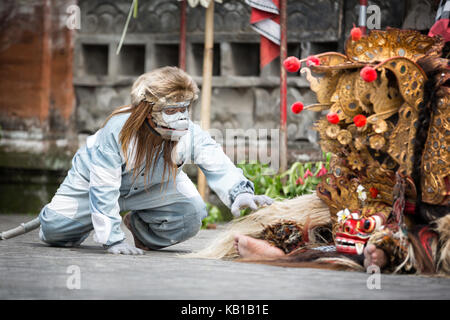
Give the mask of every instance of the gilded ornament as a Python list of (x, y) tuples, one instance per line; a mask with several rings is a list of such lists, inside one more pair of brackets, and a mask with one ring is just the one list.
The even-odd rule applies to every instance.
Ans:
[(372, 125), (373, 129), (374, 132), (380, 134), (386, 132), (388, 130), (388, 126), (386, 122), (382, 119), (378, 119), (375, 123), (375, 124)]
[(365, 166), (360, 156), (355, 152), (353, 152), (349, 154), (348, 159), (349, 166), (354, 170), (362, 171), (360, 170)]
[(372, 149), (377, 150), (381, 150), (385, 145), (385, 140), (383, 136), (376, 134), (378, 135), (374, 135), (369, 138), (369, 144)]
[(340, 131), (340, 129), (339, 125), (335, 124), (330, 124), (326, 129), (326, 135), (330, 138), (332, 139), (336, 139)]
[(337, 140), (338, 140), (340, 144), (344, 145), (348, 145), (352, 140), (352, 134), (347, 130), (340, 130), (339, 134), (337, 136)]

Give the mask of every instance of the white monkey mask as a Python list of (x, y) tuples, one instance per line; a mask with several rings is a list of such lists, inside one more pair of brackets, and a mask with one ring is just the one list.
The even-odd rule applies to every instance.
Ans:
[[(188, 109), (192, 101), (183, 101), (181, 102), (173, 102), (163, 105), (156, 103), (154, 110), (151, 114), (152, 120), (156, 126), (154, 130), (160, 134), (162, 138), (169, 140), (177, 141), (184, 135), (188, 132), (189, 124), (189, 113)], [(158, 101), (161, 102), (166, 102), (164, 101)]]

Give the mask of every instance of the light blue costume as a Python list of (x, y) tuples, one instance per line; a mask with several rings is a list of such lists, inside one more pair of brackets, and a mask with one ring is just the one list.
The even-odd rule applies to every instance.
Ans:
[[(50, 203), (41, 210), (39, 217), (41, 222), (40, 239), (47, 243), (58, 246), (71, 246), (80, 244), (94, 230), (94, 240), (106, 246), (117, 244), (124, 240), (124, 234), (120, 227), (121, 223), (120, 211), (132, 211), (131, 225), (135, 235), (149, 248), (158, 249), (178, 243), (195, 235), (200, 229), (202, 220), (207, 214), (205, 204), (192, 182), (182, 170), (184, 163), (196, 163), (205, 175), (209, 185), (229, 208), (238, 194), (245, 193), (253, 193), (253, 184), (244, 177), (241, 169), (237, 168), (224, 153), (220, 145), (213, 140), (208, 133), (190, 121), (188, 133), (179, 140), (174, 157), (178, 165), (176, 181), (166, 173), (163, 179), (163, 157), (158, 157), (155, 169), (150, 171), (147, 182), (144, 178), (144, 167), (140, 169), (137, 179), (133, 182), (133, 171), (126, 168), (118, 136), (130, 113), (124, 113), (112, 117), (105, 126), (87, 139), (86, 145), (79, 149), (72, 160), (72, 167)], [(129, 150), (129, 155), (133, 155), (133, 150)]]

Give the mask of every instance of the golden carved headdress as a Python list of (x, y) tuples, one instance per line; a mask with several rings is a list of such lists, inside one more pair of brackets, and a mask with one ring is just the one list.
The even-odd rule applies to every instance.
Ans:
[[(331, 212), (335, 213), (345, 208), (353, 210), (378, 206), (381, 202), (392, 209), (396, 171), (405, 177), (407, 183), (406, 198), (413, 202), (416, 198), (416, 185), (412, 177), (416, 163), (421, 163), (421, 200), (431, 204), (450, 205), (450, 154), (450, 111), (448, 86), (436, 91), (438, 108), (431, 110), (424, 99), (427, 76), (419, 64), (422, 59), (432, 58), (439, 59), (444, 43), (437, 37), (432, 38), (413, 31), (389, 28), (385, 31), (374, 30), (367, 36), (355, 41), (349, 38), (346, 44), (346, 55), (332, 52), (315, 55), (319, 63), (301, 69), (317, 96), (317, 104), (305, 107), (305, 110), (321, 111), (329, 110), (328, 117), (319, 120), (315, 125), (320, 134), (320, 144), (324, 152), (330, 152), (334, 154), (329, 175), (318, 185), (317, 193), (329, 205)], [(415, 154), (417, 133), (421, 125), (420, 116), (421, 112), (432, 112), (426, 143), (421, 154)], [(366, 190), (368, 195), (365, 199), (358, 196), (358, 190)], [(372, 72), (373, 79), (364, 78), (365, 69)], [(448, 80), (448, 69), (441, 75)], [(420, 162), (414, 157), (423, 157)]]

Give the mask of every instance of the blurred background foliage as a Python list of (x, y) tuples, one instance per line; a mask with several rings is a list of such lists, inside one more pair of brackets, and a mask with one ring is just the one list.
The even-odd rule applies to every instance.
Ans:
[[(294, 162), (289, 169), (284, 172), (278, 174), (271, 169), (268, 164), (261, 164), (258, 162), (240, 163), (236, 166), (241, 168), (246, 178), (253, 182), (255, 190), (255, 194), (260, 195), (264, 194), (270, 197), (276, 201), (293, 198), (298, 196), (314, 193), (317, 185), (321, 180), (321, 177), (328, 172), (331, 158), (331, 152), (323, 155), (324, 161), (314, 162)], [(226, 215), (216, 206), (210, 203), (207, 203), (208, 216), (203, 221), (203, 228), (214, 227), (214, 224), (228, 220)], [(249, 214), (252, 211), (248, 208), (241, 211), (241, 216)]]

